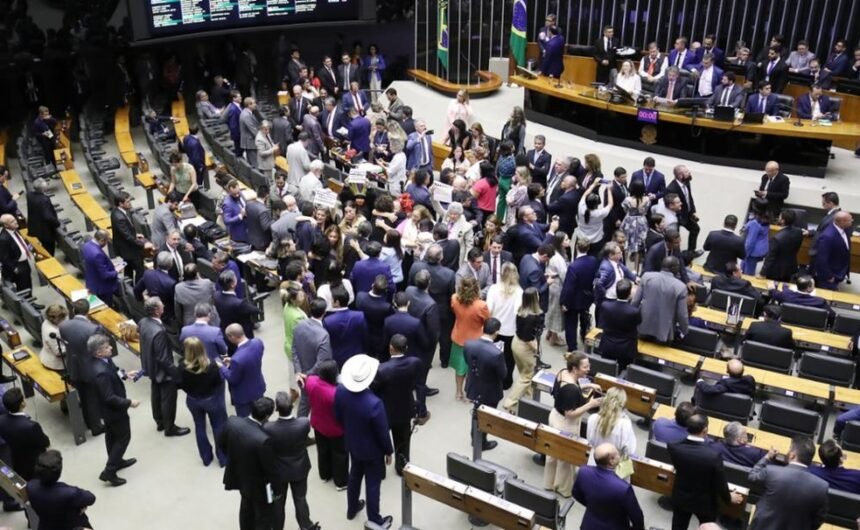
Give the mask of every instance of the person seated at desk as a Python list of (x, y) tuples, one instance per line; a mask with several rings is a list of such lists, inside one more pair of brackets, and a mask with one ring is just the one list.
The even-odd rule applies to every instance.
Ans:
[(692, 67), (692, 75), (695, 81), (695, 93), (697, 97), (711, 97), (721, 82), (723, 75), (723, 70), (714, 64), (714, 57), (711, 55), (705, 55), (702, 59), (701, 64)]
[(651, 426), (650, 438), (658, 442), (668, 444), (678, 442), (685, 439), (687, 435), (687, 420), (697, 412), (694, 406), (691, 402), (685, 401), (678, 404), (674, 413), (674, 419), (664, 418), (659, 418), (654, 421)]
[(810, 60), (808, 74), (812, 85), (818, 84), (825, 90), (830, 90), (833, 86), (833, 81), (831, 72), (821, 68), (820, 61), (817, 59)]
[(685, 96), (686, 92), (686, 80), (680, 77), (680, 69), (675, 66), (670, 66), (667, 70), (666, 76), (658, 82), (655, 92), (655, 101), (659, 104), (670, 105), (674, 105), (677, 100)]
[(796, 277), (794, 289), (783, 283), (782, 290), (777, 290), (775, 281), (771, 286), (770, 295), (773, 300), (781, 304), (788, 303), (810, 307), (825, 309), (832, 314), (832, 309), (825, 299), (815, 295), (815, 281), (811, 276), (803, 274)]
[(660, 54), (658, 46), (656, 42), (652, 42), (648, 44), (648, 53), (640, 62), (638, 73), (642, 79), (643, 83), (652, 85), (658, 82), (665, 76), (668, 66), (668, 58), (664, 55)]
[(778, 107), (777, 103), (778, 99), (776, 95), (772, 93), (772, 86), (770, 82), (766, 81), (761, 81), (758, 85), (758, 93), (750, 96), (747, 101), (745, 113), (749, 114), (758, 113), (762, 113), (771, 116), (777, 115)]
[[(752, 376), (743, 374), (744, 370), (744, 366), (741, 360), (737, 359), (730, 359), (726, 365), (726, 371), (727, 375), (712, 384), (704, 382), (704, 379), (699, 379), (696, 384), (696, 391), (706, 395), (720, 395), (726, 393), (743, 394), (752, 397), (756, 388), (756, 384), (755, 380)], [(751, 463), (754, 464), (756, 460)]]
[(736, 84), (736, 76), (734, 72), (723, 72), (720, 81), (720, 85), (716, 87), (708, 103), (710, 107), (723, 106), (729, 106), (737, 109), (741, 107), (744, 96), (744, 92), (742, 88)]
[(755, 299), (757, 307), (761, 306), (762, 297), (758, 290), (754, 288), (749, 280), (744, 279), (740, 267), (735, 262), (727, 262), (723, 274), (718, 274), (711, 279), (711, 290), (718, 290), (749, 297)]
[(767, 454), (766, 450), (748, 445), (747, 427), (737, 421), (733, 421), (726, 424), (723, 429), (723, 440), (712, 443), (710, 447), (722, 456), (723, 461), (751, 468), (762, 458)]
[(792, 330), (781, 326), (780, 324), (781, 310), (778, 306), (772, 305), (766, 305), (762, 311), (763, 320), (752, 323), (744, 336), (744, 341), (754, 341), (781, 348), (792, 349), (795, 347)]
[(843, 465), (845, 458), (841, 448), (834, 440), (830, 439), (825, 441), (819, 446), (818, 453), (822, 465), (813, 465), (809, 466), (808, 471), (814, 475), (826, 481), (831, 489), (842, 491), (854, 494), (860, 494), (860, 471), (852, 469), (846, 469)]
[(697, 307), (696, 292), (691, 292), (687, 294), (686, 301), (688, 316), (688, 325), (691, 327), (695, 327), (703, 329), (707, 329), (707, 325), (704, 319), (693, 315)]
[(804, 94), (797, 99), (797, 115), (799, 118), (817, 120), (821, 119), (834, 120), (836, 117), (836, 112), (831, 112), (832, 104), (830, 98), (822, 93), (822, 88), (820, 84), (814, 84), (808, 93)]
[(625, 60), (622, 64), (621, 69), (615, 79), (615, 86), (622, 89), (635, 98), (633, 100), (638, 99), (642, 89), (641, 79), (636, 73), (633, 63), (629, 60)]

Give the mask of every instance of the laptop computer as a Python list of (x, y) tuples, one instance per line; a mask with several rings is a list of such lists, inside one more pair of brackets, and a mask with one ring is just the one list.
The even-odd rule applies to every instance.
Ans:
[(733, 122), (735, 117), (735, 108), (731, 106), (716, 106), (714, 109), (713, 119), (717, 121)]
[(743, 119), (743, 124), (764, 124), (765, 113), (745, 113)]

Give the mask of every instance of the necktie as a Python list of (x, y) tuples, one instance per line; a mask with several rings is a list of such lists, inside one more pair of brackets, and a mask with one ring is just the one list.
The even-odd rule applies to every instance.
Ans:
[(297, 98), (296, 105), (296, 109), (297, 121), (301, 122), (302, 118), (302, 100), (301, 98)]
[(776, 62), (774, 61), (770, 61), (772, 62), (769, 62), (767, 70), (767, 77), (769, 81), (769, 78), (773, 69), (774, 69)]
[(651, 175), (651, 173), (647, 172), (645, 174), (645, 184), (646, 190), (648, 189), (650, 181)]
[(676, 56), (676, 59), (675, 66), (680, 67), (682, 63), (682, 56), (683, 52), (679, 52)]
[(362, 111), (363, 109), (358, 93), (355, 93), (353, 96), (355, 107), (357, 110)]
[(176, 265), (178, 274), (181, 276), (183, 271), (184, 265), (180, 255), (179, 254), (176, 249), (173, 249), (173, 256), (175, 264)]
[(648, 73), (648, 75), (653, 75), (654, 71), (655, 63), (655, 61), (649, 58)]
[(342, 87), (346, 90), (349, 90), (349, 86), (350, 86), (349, 82), (350, 74), (350, 65), (346, 65), (344, 68), (345, 75), (344, 76), (344, 87)]
[(427, 140), (425, 136), (421, 141), (422, 149), (422, 153), (421, 166), (425, 166), (429, 164), (429, 160), (427, 146)]
[(493, 284), (497, 283), (498, 271), (498, 266), (497, 264), (498, 260), (498, 256), (492, 256), (492, 272)]
[(18, 231), (14, 231), (13, 233), (18, 242), (23, 249), (26, 257), (28, 259), (32, 256), (28, 246), (23, 239)]
[(760, 112), (765, 114), (766, 98), (760, 96), (759, 98), (760, 100)]
[(675, 82), (674, 81), (670, 81), (668, 85), (667, 98), (670, 101), (674, 101), (674, 86)]
[(729, 87), (723, 87), (722, 102), (722, 106), (727, 106), (729, 98), (731, 91)]

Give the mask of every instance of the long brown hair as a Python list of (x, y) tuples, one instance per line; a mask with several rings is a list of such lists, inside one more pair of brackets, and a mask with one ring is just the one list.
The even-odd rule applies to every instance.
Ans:
[(476, 279), (472, 277), (465, 277), (461, 279), (456, 292), (457, 299), (462, 305), (467, 306), (471, 305), (476, 300), (480, 298), (480, 290), (479, 285)]
[(183, 343), (184, 353), (184, 359), (183, 363), (185, 370), (193, 374), (201, 374), (205, 372), (209, 366), (211, 361), (206, 353), (205, 348), (201, 340), (196, 337), (187, 337)]

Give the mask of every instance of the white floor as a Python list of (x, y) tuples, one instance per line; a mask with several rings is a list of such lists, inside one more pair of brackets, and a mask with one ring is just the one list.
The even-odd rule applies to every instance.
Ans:
[[(144, 380), (127, 386), (130, 397), (143, 401), (141, 407), (131, 411), (133, 435), (127, 456), (138, 458), (138, 464), (120, 473), (129, 483), (121, 488), (110, 488), (97, 479), (106, 458), (101, 436), (75, 447), (67, 421), (58, 408), (38, 397), (28, 400), (28, 412), (42, 423), (55, 448), (63, 452), (65, 459), (64, 481), (92, 490), (99, 500), (88, 512), (95, 528), (157, 528), (165, 530), (237, 529), (239, 495), (222, 489), (222, 471), (215, 466), (203, 467), (197, 454), (193, 435), (168, 439), (156, 432), (151, 416), (148, 386)], [(412, 458), (417, 465), (445, 474), (445, 455), (451, 451), (469, 456), (469, 407), (453, 400), (453, 374), (436, 366), (431, 372), (429, 384), (442, 390), (427, 403), (434, 417), (414, 434)], [(743, 214), (748, 192), (760, 176), (757, 172), (690, 164), (695, 175), (694, 190), (703, 221), (703, 232), (717, 227), (726, 213)], [(258, 333), (268, 348), (263, 362), (269, 395), (288, 387), (288, 364), (282, 349), (283, 333), (277, 296), (272, 296), (266, 301), (267, 321)], [(646, 153), (597, 144), (530, 124), (529, 138), (538, 132), (547, 135), (550, 152), (580, 156), (590, 151), (600, 154), (606, 167), (621, 165), (633, 171)], [(345, 521), (346, 495), (335, 491), (333, 485), (321, 483), (315, 469), (311, 471), (309, 497), (312, 517), (326, 530), (362, 529), (363, 515), (351, 522)], [(841, 150), (833, 164), (837, 177), (823, 180), (792, 177), (792, 202), (815, 205), (823, 186), (839, 185), (848, 207), (860, 205), (860, 197), (848, 185), (848, 178), (860, 168), (860, 163)], [(426, 118), (432, 128), (442, 130), (446, 98), (410, 82), (395, 83), (404, 101), (416, 109), (416, 117)], [(414, 525), (427, 529), (470, 529), (464, 515), (415, 495)], [(504, 89), (492, 98), (474, 101), (476, 115), (489, 131), (499, 131), (511, 106), (522, 102), (520, 89)], [(503, 441), (496, 450), (485, 454), (486, 458), (510, 467), (531, 484), (542, 484), (542, 469), (532, 463), (529, 452)], [(396, 526), (400, 524), (400, 483), (391, 469), (382, 487), (382, 514), (393, 514)], [(655, 494), (642, 490), (636, 490), (649, 527), (669, 528), (671, 515), (657, 506)], [(83, 218), (60, 185), (55, 185), (55, 201), (62, 205), (76, 228), (83, 229)], [(143, 190), (133, 187), (130, 172), (120, 169), (125, 188), (136, 196), (136, 206), (146, 208)], [(0, 524), (16, 529), (27, 528), (23, 514), (0, 514)], [(139, 367), (139, 360), (127, 351), (121, 350), (116, 363), (127, 369)], [(557, 369), (562, 365), (561, 349), (545, 347), (544, 358)], [(41, 303), (59, 302), (59, 296), (45, 286), (35, 290)], [(178, 407), (178, 425), (193, 427), (182, 397)], [(99, 194), (83, 163), (76, 166), (91, 193)], [(576, 505), (569, 518), (567, 528), (578, 528), (583, 508)], [(667, 171), (679, 160), (658, 157), (659, 169)], [(141, 131), (136, 131), (135, 142), (139, 151), (147, 149)], [(647, 432), (637, 428), (640, 450), (644, 450)], [(295, 528), (292, 511), (288, 502), (288, 528)], [(684, 387), (684, 399), (690, 395), (690, 387)], [(311, 447), (311, 459), (315, 461), (315, 449)]]

